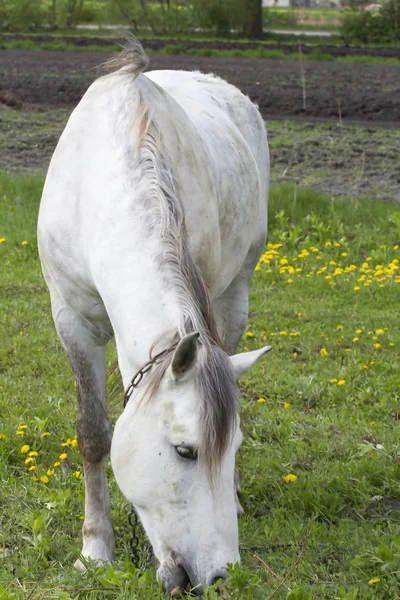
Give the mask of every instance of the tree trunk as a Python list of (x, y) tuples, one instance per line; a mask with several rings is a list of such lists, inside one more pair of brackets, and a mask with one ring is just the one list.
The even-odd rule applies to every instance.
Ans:
[(246, 12), (244, 28), (244, 35), (252, 39), (261, 39), (263, 32), (262, 4), (262, 0), (246, 0)]

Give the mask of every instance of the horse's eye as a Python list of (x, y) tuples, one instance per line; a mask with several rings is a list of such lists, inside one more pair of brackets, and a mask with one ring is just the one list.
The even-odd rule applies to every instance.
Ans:
[(193, 461), (197, 460), (197, 449), (193, 447), (189, 446), (174, 446), (175, 450), (179, 456), (185, 459), (191, 460)]

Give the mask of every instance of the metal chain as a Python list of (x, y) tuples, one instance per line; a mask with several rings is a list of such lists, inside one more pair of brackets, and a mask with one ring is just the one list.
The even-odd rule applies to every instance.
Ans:
[[(140, 552), (138, 529), (140, 526), (140, 522), (133, 506), (132, 506), (128, 519), (131, 529), (130, 547), (131, 549), (131, 560), (135, 567), (142, 572), (146, 571), (150, 566), (152, 562), (154, 554), (150, 543), (147, 542)], [(147, 556), (141, 556), (142, 554)]]
[[(131, 506), (131, 511), (128, 517), (128, 520), (131, 527), (131, 536), (130, 540), (131, 556), (131, 560), (135, 567), (143, 572), (150, 567), (154, 555), (150, 542), (146, 544), (141, 553), (140, 548), (138, 530), (140, 523), (135, 510), (133, 506)], [(174, 350), (176, 346), (175, 345), (157, 354), (144, 365), (133, 377), (124, 395), (124, 408), (125, 408), (134, 390), (140, 383), (146, 373), (150, 371), (154, 364), (158, 363), (163, 357)], [(141, 554), (145, 553), (148, 555), (142, 559)]]
[(136, 373), (131, 380), (126, 391), (124, 395), (124, 408), (125, 408), (135, 388), (139, 385), (143, 378), (146, 373), (150, 371), (154, 364), (157, 364), (160, 360), (162, 358), (174, 350), (176, 346), (176, 344), (171, 347), (167, 349), (162, 351), (156, 355), (151, 359), (142, 367)]

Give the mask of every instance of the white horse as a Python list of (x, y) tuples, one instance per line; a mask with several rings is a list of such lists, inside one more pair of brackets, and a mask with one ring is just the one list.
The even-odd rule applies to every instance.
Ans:
[[(140, 44), (133, 37), (124, 52), (110, 63), (114, 71), (92, 84), (71, 116), (52, 158), (42, 197), (38, 227), (39, 250), (44, 276), (50, 291), (53, 317), (59, 336), (71, 362), (77, 385), (77, 435), (85, 472), (85, 514), (82, 555), (100, 561), (113, 561), (114, 539), (104, 466), (111, 448), (111, 460), (117, 483), (130, 503), (136, 508), (160, 564), (158, 575), (167, 591), (192, 585), (201, 594), (201, 586), (226, 577), (226, 565), (239, 560), (237, 512), (234, 473), (235, 454), (240, 444), (237, 380), (268, 348), (233, 356), (248, 319), (248, 290), (252, 274), (265, 243), (267, 219), (266, 210), (269, 176), (269, 152), (264, 124), (256, 107), (242, 93), (219, 78), (197, 72), (158, 71), (141, 74), (148, 62)], [(113, 434), (106, 410), (105, 345), (115, 334), (119, 367), (125, 389), (152, 354), (167, 350), (135, 388)]]

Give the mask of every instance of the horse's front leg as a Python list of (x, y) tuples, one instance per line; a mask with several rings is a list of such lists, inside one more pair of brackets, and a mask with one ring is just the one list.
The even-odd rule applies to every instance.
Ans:
[[(85, 514), (83, 528), (83, 541), (82, 556), (99, 561), (112, 562), (114, 553), (115, 543), (110, 514), (110, 503), (105, 471), (105, 467), (110, 449), (112, 434), (112, 427), (107, 415), (106, 406), (105, 363), (105, 352), (94, 332), (89, 330), (87, 322), (68, 307), (59, 305), (52, 295), (53, 314), (59, 336), (70, 360), (76, 381), (78, 405), (77, 420), (77, 438), (83, 462), (85, 483)], [(85, 570), (84, 564), (78, 559), (74, 565), (80, 572)]]

